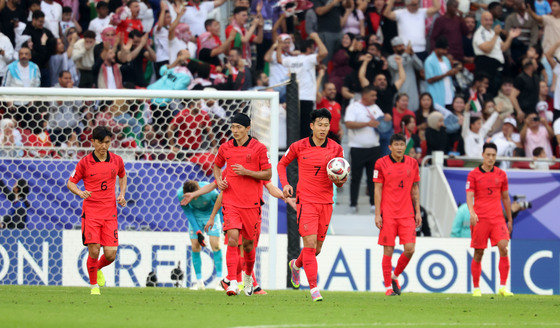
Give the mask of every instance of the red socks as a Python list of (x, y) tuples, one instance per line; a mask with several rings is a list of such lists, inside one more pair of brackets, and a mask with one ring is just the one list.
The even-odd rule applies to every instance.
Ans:
[(410, 260), (411, 259), (406, 256), (405, 257), (405, 253), (402, 253), (398, 260), (397, 265), (394, 271), (395, 276), (399, 276), (404, 270), (408, 264)]
[(303, 266), (303, 249), (300, 253), (299, 257), (296, 259), (295, 264), (298, 268), (302, 268)]
[(384, 282), (385, 287), (391, 287), (392, 285), (391, 272), (392, 274), (392, 262), (391, 264), (392, 257), (390, 256), (383, 255), (382, 262), (382, 267)]
[(87, 269), (89, 277), (90, 282), (91, 286), (97, 284), (97, 276), (98, 264), (98, 260), (88, 256), (87, 263)]
[(309, 284), (310, 289), (317, 288), (317, 269), (318, 271), (316, 256), (316, 248), (303, 248), (302, 253), (300, 256), (303, 255), (303, 267), (305, 271)]
[(499, 264), (500, 281), (500, 285), (506, 285), (510, 268), (510, 266), (509, 257), (505, 256), (506, 257), (500, 257)]
[(227, 279), (231, 281), (232, 280), (237, 280), (237, 272), (240, 259), (239, 258), (239, 248), (236, 246), (231, 246), (227, 245), (226, 261), (228, 274), (227, 275)]
[(240, 282), (242, 281), (242, 272), (243, 268), (245, 265), (245, 258), (240, 256), (239, 255), (239, 260), (237, 268), (237, 281)]
[(253, 270), (252, 274), (253, 282), (253, 287), (257, 287), (258, 285), (258, 283), (255, 275), (255, 271)]
[(99, 270), (108, 265), (112, 263), (112, 260), (111, 262), (107, 260), (104, 254), (99, 259), (97, 263), (97, 269)]
[[(473, 285), (475, 289), (478, 288), (479, 288), (479, 284), (481, 273), (481, 263), (479, 262), (477, 262), (473, 259), (471, 263), (471, 272), (473, 280)], [(500, 273), (501, 271), (501, 259), (500, 261)], [(508, 267), (509, 269), (509, 264)]]
[(252, 275), (253, 273), (254, 263), (255, 265), (256, 251), (254, 247), (250, 252), (244, 252), (244, 257), (245, 261), (244, 270), (247, 275)]

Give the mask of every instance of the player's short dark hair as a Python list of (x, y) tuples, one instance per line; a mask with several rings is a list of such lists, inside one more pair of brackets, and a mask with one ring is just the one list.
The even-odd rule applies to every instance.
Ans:
[(311, 123), (315, 123), (315, 120), (319, 118), (319, 119), (323, 118), (327, 118), (329, 121), (330, 122), (332, 118), (332, 116), (330, 112), (325, 108), (320, 108), (322, 109), (313, 110), (310, 115)]
[(107, 2), (103, 1), (99, 1), (96, 6), (96, 9), (107, 8), (108, 8), (108, 6)]
[(136, 37), (140, 37), (140, 39), (143, 35), (139, 30), (133, 29), (133, 30), (129, 32), (128, 37), (132, 39), (132, 38)]
[(187, 180), (183, 185), (183, 193), (190, 193), (195, 191), (199, 189), (199, 186), (197, 182), (193, 180)]
[(72, 13), (72, 8), (68, 6), (64, 6), (62, 9), (62, 13)]
[(248, 11), (248, 8), (243, 6), (237, 6), (239, 7), (235, 7), (233, 11), (233, 15), (235, 15), (241, 12)]
[(113, 134), (111, 130), (106, 126), (98, 126), (93, 129), (92, 136), (92, 140), (98, 140), (102, 142), (106, 137), (108, 137), (112, 138)]
[(90, 30), (86, 30), (83, 34), (83, 38), (95, 39), (96, 38), (96, 34), (95, 32)]
[(214, 19), (207, 19), (204, 23), (205, 30), (206, 29), (208, 29), (211, 25), (212, 24), (217, 20)]
[(402, 141), (406, 143), (406, 138), (404, 134), (400, 133), (394, 133), (390, 138), (390, 143), (388, 144), (392, 145), (394, 142), (401, 141)]
[(374, 86), (371, 84), (363, 88), (361, 94), (363, 95), (368, 93), (369, 92), (373, 91), (378, 92), (378, 89)]
[(543, 147), (536, 147), (533, 151), (533, 153), (532, 153), (534, 157), (535, 157), (539, 156), (545, 151)]
[(37, 10), (33, 12), (32, 16), (32, 20), (43, 18), (45, 17), (45, 15), (41, 10)]
[(483, 153), (484, 153), (486, 149), (491, 148), (489, 149), (494, 149), (497, 153), (497, 147), (495, 143), (491, 142), (488, 142), (483, 145)]

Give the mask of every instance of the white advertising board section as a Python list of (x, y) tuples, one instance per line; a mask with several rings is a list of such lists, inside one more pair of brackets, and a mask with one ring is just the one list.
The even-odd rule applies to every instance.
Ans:
[[(195, 280), (191, 259), (190, 242), (186, 233), (161, 232), (130, 232), (124, 231), (119, 234), (120, 249), (116, 262), (103, 270), (109, 286), (120, 286), (124, 287), (145, 286), (146, 278), (153, 269), (161, 286), (172, 286), (171, 270), (179, 265), (186, 274), (181, 286), (191, 286)], [(470, 239), (418, 238), (415, 253), (404, 273), (400, 278), (404, 291), (413, 292), (435, 292), (466, 293), (471, 291), (470, 264), (472, 257)], [(384, 291), (381, 265), (382, 247), (377, 244), (377, 237), (328, 236), (321, 253), (318, 257), (319, 269), (318, 275), (319, 287), (323, 290), (352, 291)], [(63, 285), (72, 286), (88, 286), (86, 265), (87, 250), (81, 243), (81, 231), (63, 231)], [(286, 235), (278, 235), (277, 281), (273, 282), (267, 280), (267, 269), (268, 263), (266, 236), (262, 236), (257, 257), (257, 275), (262, 287), (283, 289), (286, 285)], [(499, 255), (496, 248), (491, 248), (485, 254), (482, 264), (483, 276), (481, 280), (482, 291), (488, 293), (495, 292), (499, 285), (499, 274), (498, 269)], [(203, 266), (202, 270), (203, 278), (207, 284), (212, 284), (216, 277), (210, 251), (206, 248), (202, 257)], [(397, 245), (393, 259), (394, 267), (402, 250), (402, 246)], [(302, 271), (302, 289), (308, 284), (305, 275)], [(226, 275), (226, 257), (223, 249), (223, 271)]]
[[(183, 287), (191, 287), (196, 280), (192, 262), (190, 242), (187, 233), (167, 232), (137, 232), (121, 231), (119, 235), (119, 249), (117, 258), (114, 263), (103, 269), (107, 282), (107, 286), (134, 287), (145, 286), (148, 274), (152, 271), (156, 273), (159, 286), (172, 286), (171, 271), (178, 266), (186, 273), (181, 285)], [(68, 286), (85, 286), (89, 285), (86, 266), (87, 256), (87, 248), (82, 245), (81, 232), (72, 230), (63, 231), (63, 265), (62, 284)], [(286, 238), (280, 238), (277, 247), (283, 251), (283, 257), (277, 257), (277, 267), (284, 268), (284, 274), (277, 274), (277, 280), (274, 284), (267, 280), (269, 259), (268, 254), (268, 237), (262, 234), (257, 255), (256, 273), (260, 284), (267, 288), (284, 288), (286, 284), (285, 260), (286, 256)], [(208, 287), (213, 287), (217, 283), (211, 251), (208, 246), (203, 250), (202, 259), (202, 272), (203, 278)], [(223, 269), (223, 274), (227, 275), (225, 247), (222, 247)]]

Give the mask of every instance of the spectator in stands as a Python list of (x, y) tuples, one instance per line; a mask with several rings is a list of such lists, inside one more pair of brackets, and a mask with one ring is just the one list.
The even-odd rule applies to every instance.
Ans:
[(75, 43), (73, 52), (72, 53), (72, 59), (80, 73), (79, 88), (92, 88), (97, 78), (93, 70), (94, 62), (95, 62), (94, 58), (95, 32), (89, 30), (84, 32), (83, 37)]
[(403, 132), (403, 128), (401, 122), (403, 117), (407, 115), (414, 116), (414, 112), (408, 109), (409, 100), (409, 96), (405, 93), (399, 93), (396, 97), (395, 101), (395, 105), (392, 111), (394, 133), (399, 133)]
[(197, 58), (202, 61), (215, 66), (221, 66), (222, 64), (219, 55), (227, 53), (231, 47), (237, 35), (237, 31), (233, 29), (224, 43), (221, 42), (220, 37), (221, 30), (220, 23), (214, 19), (208, 19), (205, 23), (206, 32), (205, 32), (198, 36), (198, 44), (197, 48), (198, 54)]
[(414, 51), (421, 60), (425, 60), (429, 54), (427, 51), (426, 42), (426, 18), (431, 17), (439, 11), (441, 5), (440, 0), (434, 0), (432, 6), (428, 8), (419, 8), (419, 0), (405, 0), (406, 8), (392, 11), (395, 0), (388, 0), (387, 5), (384, 11), (384, 15), (388, 18), (397, 22), (398, 30), (398, 34), (403, 40), (405, 44), (411, 43)]
[(441, 36), (435, 43), (435, 48), (431, 55), (426, 60), (424, 64), (425, 74), (428, 85), (427, 90), (431, 95), (435, 104), (442, 106), (450, 105), (453, 100), (454, 96), (454, 89), (452, 80), (452, 76), (456, 75), (459, 71), (457, 67), (452, 67), (450, 62), (447, 57), (448, 51), (448, 43), (446, 39)]
[[(279, 51), (283, 59), (289, 56), (294, 47), (291, 36), (287, 34), (281, 34), (277, 37), (276, 41), (265, 55), (264, 59), (269, 65), (269, 76), (271, 85), (277, 85), (289, 79), (289, 69), (277, 61), (277, 56), (276, 52)], [(285, 100), (286, 88), (287, 87), (283, 86), (274, 89), (278, 91), (281, 101)]]
[(439, 111), (434, 111), (428, 116), (427, 121), (428, 127), (426, 133), (427, 155), (431, 155), (433, 151), (442, 151), (445, 153), (449, 152), (450, 146), (448, 142), (448, 138), (445, 130), (444, 119), (443, 115)]
[(58, 3), (51, 0), (41, 0), (41, 6), (40, 10), (45, 14), (45, 27), (52, 33), (55, 38), (59, 38), (59, 24), (62, 18), (62, 6)]
[(40, 67), (41, 75), (41, 87), (50, 87), (50, 73), (48, 67), (50, 56), (56, 52), (56, 40), (52, 32), (48, 29), (44, 28), (45, 20), (45, 14), (41, 11), (34, 11), (32, 18), (32, 23), (27, 25), (23, 33), (24, 34), (31, 36), (32, 46), (32, 55), (31, 60)]
[(255, 85), (249, 90), (261, 91), (259, 90), (264, 90), (268, 89), (269, 85), (269, 77), (264, 72), (260, 71), (259, 71), (255, 74), (256, 76)]
[[(539, 24), (544, 26), (544, 31), (542, 39), (542, 47), (544, 52), (548, 52), (551, 47), (560, 39), (560, 0), (551, 0), (551, 13), (548, 15), (538, 16), (530, 7), (526, 9), (531, 16), (531, 17), (539, 23)], [(559, 58), (560, 58), (560, 54), (558, 50), (553, 54)]]
[(78, 158), (78, 152), (75, 150), (71, 150), (68, 148), (75, 148), (80, 147), (80, 143), (77, 134), (74, 132), (72, 132), (67, 141), (61, 144), (60, 147), (67, 150), (62, 150), (59, 152), (62, 158), (67, 159), (73, 160), (77, 160)]
[(354, 35), (359, 35), (363, 38), (366, 36), (365, 31), (365, 18), (362, 10), (358, 8), (357, 1), (359, 1), (360, 5), (366, 1), (363, 0), (343, 0), (341, 13), (340, 24), (342, 28), (342, 34), (351, 33)]
[[(515, 132), (517, 128), (517, 124), (516, 120), (512, 117), (507, 117), (504, 121), (501, 131), (493, 135), (491, 141), (497, 145), (497, 156), (504, 157), (513, 157), (515, 148), (522, 148), (521, 138), (519, 133)], [(504, 161), (500, 163), (500, 168), (509, 168), (512, 164), (508, 161)]]
[(276, 0), (262, 0), (260, 1), (252, 1), (251, 6), (251, 14), (255, 16), (259, 14), (263, 17), (263, 37), (262, 42), (256, 45), (256, 70), (263, 70), (265, 61), (264, 57), (267, 52), (275, 41), (276, 31), (272, 28), (279, 19), (280, 13)]
[(448, 114), (440, 107), (438, 109), (444, 116), (444, 120), (445, 130), (447, 134), (447, 138), (450, 150), (464, 155), (464, 149), (461, 129), (464, 121), (465, 101), (462, 95), (459, 94), (454, 97), (450, 110)]
[(215, 85), (217, 88), (223, 90), (247, 90), (252, 87), (253, 83), (253, 78), (250, 69), (245, 61), (242, 57), (242, 50), (239, 48), (232, 48), (229, 52), (227, 57), (227, 61), (225, 65), (226, 69), (225, 71), (226, 75), (227, 82)]
[(0, 121), (0, 157), (23, 157), (23, 150), (19, 149), (7, 149), (4, 147), (23, 147), (22, 137), (21, 133), (17, 128), (16, 124), (14, 120), (9, 118), (5, 118)]
[(235, 47), (241, 45), (242, 57), (246, 62), (248, 67), (251, 67), (251, 43), (259, 44), (262, 43), (263, 37), (263, 29), (264, 21), (260, 13), (260, 6), (258, 11), (257, 17), (254, 18), (248, 30), (244, 27), (248, 20), (249, 16), (247, 7), (235, 7), (233, 13), (233, 17), (230, 25), (227, 26), (225, 32), (228, 39), (231, 32), (235, 29), (238, 33), (234, 42)]
[(473, 116), (469, 110), (465, 111), (464, 116), (462, 130), (462, 135), (464, 142), (465, 155), (469, 157), (481, 157), (482, 152), (482, 148), (490, 130), (496, 121), (499, 115), (499, 108), (498, 111), (494, 111), (487, 119), (483, 121), (479, 114)]
[(121, 70), (123, 78), (123, 83), (127, 82), (131, 83), (137, 87), (145, 87), (148, 85), (144, 77), (143, 63), (145, 59), (154, 62), (156, 59), (156, 55), (154, 51), (150, 46), (148, 39), (149, 35), (147, 33), (143, 35), (137, 30), (132, 30), (129, 35), (129, 40), (122, 48), (118, 55), (118, 57), (122, 63)]
[[(560, 144), (560, 118), (558, 119), (556, 119), (553, 123), (553, 131), (556, 138), (556, 141), (559, 146)], [(556, 154), (558, 158), (559, 155), (560, 157), (560, 154)]]
[(173, 151), (177, 152), (181, 150), (189, 152), (192, 152), (186, 155), (188, 156), (192, 155), (197, 150), (204, 150), (209, 148), (210, 142), (213, 138), (211, 131), (211, 119), (208, 114), (200, 110), (198, 102), (194, 101), (190, 101), (187, 108), (186, 108), (177, 114), (173, 119), (167, 130), (166, 137), (167, 135), (168, 145)]
[(341, 5), (340, 7), (341, 0), (313, 0), (313, 9), (317, 16), (317, 33), (327, 49), (327, 56), (321, 59), (326, 64), (332, 57), (339, 46), (342, 34), (341, 22)]
[(41, 82), (41, 73), (39, 67), (35, 63), (31, 62), (31, 50), (26, 47), (22, 47), (18, 53), (18, 60), (8, 65), (3, 83), (4, 86), (11, 87), (39, 87)]
[(67, 71), (71, 72), (73, 81), (76, 86), (79, 82), (79, 75), (77, 71), (76, 67), (71, 57), (73, 50), (74, 45), (78, 37), (77, 32), (72, 35), (72, 40), (69, 45), (68, 50), (65, 47), (63, 40), (60, 38), (57, 39), (57, 43), (56, 52), (49, 60), (49, 68), (51, 75), (51, 79), (50, 84), (55, 85), (58, 81), (58, 75), (63, 71)]
[(488, 5), (487, 10), (492, 15), (493, 21), (493, 26), (499, 25), (503, 30), (504, 26), (504, 20), (502, 20), (503, 12), (501, 4), (497, 1), (493, 1)]
[(530, 16), (526, 9), (526, 4), (524, 0), (515, 0), (514, 4), (515, 12), (508, 17), (505, 22), (505, 30), (508, 31), (514, 28), (520, 29), (521, 33), (517, 38), (513, 39), (510, 50), (512, 59), (514, 62), (518, 62), (530, 46), (536, 46), (538, 42), (539, 32), (537, 21)]
[(73, 18), (73, 14), (72, 9), (71, 7), (66, 6), (62, 8), (62, 18), (59, 24), (59, 33), (60, 31), (59, 37), (60, 37), (64, 36), (69, 28), (75, 28), (80, 35), (82, 33), (82, 29), (78, 22)]
[(6, 0), (3, 8), (0, 8), (0, 31), (9, 38), (13, 46), (17, 46), (16, 42), (16, 38), (15, 29), (21, 21), (23, 23), (27, 21), (27, 14), (25, 6), (21, 4), (21, 0)]
[(140, 10), (140, 5), (138, 0), (129, 0), (126, 4), (122, 6), (117, 9), (114, 15), (112, 15), (110, 23), (116, 27), (117, 35), (121, 39), (125, 45), (127, 42), (131, 32), (134, 30), (139, 31), (141, 34), (143, 31), (143, 27), (142, 22), (139, 18)]
[(109, 49), (105, 54), (103, 63), (100, 67), (96, 82), (97, 88), (104, 89), (123, 89), (122, 76), (120, 68), (120, 64), (116, 63), (116, 54), (114, 49)]
[(391, 42), (394, 52), (394, 54), (388, 57), (387, 60), (388, 65), (393, 81), (399, 81), (399, 66), (395, 60), (396, 55), (402, 57), (402, 62), (406, 75), (405, 81), (399, 91), (402, 93), (406, 93), (409, 97), (409, 102), (408, 107), (415, 111), (418, 109), (418, 85), (416, 77), (423, 69), (423, 63), (414, 52), (410, 43), (405, 47), (403, 40), (399, 37), (395, 37)]
[(466, 15), (464, 18), (464, 23), (466, 28), (466, 32), (463, 36), (463, 51), (464, 55), (463, 59), (465, 66), (472, 70), (474, 62), (475, 56), (473, 45), (473, 38), (476, 27), (476, 18), (472, 15)]
[(171, 15), (169, 12), (167, 1), (163, 0), (160, 3), (160, 11), (159, 18), (153, 31), (153, 37), (155, 45), (156, 59), (154, 66), (157, 79), (158, 79), (162, 76), (159, 73), (160, 68), (164, 65), (169, 64), (169, 40), (168, 36), (169, 32), (169, 27), (171, 23)]
[(541, 146), (545, 151), (547, 157), (552, 157), (553, 155), (550, 139), (554, 137), (554, 132), (543, 117), (538, 117), (535, 112), (528, 114), (523, 127), (520, 132), (520, 136), (525, 146), (525, 152), (527, 155), (532, 154), (534, 149)]
[(554, 87), (553, 108), (553, 121), (556, 121), (560, 116), (560, 83), (557, 82), (560, 81), (560, 65), (558, 65), (559, 58), (555, 56), (556, 51), (560, 46), (560, 39), (545, 53), (546, 58), (548, 62), (553, 70), (553, 74), (556, 80), (556, 83)]
[[(52, 101), (49, 111), (49, 120), (48, 124), (51, 141), (57, 148), (61, 143), (66, 142), (68, 137), (73, 131), (79, 134), (83, 127), (81, 120), (81, 115), (80, 110), (82, 105), (82, 101), (76, 100), (71, 100), (67, 101)], [(59, 83), (54, 87), (61, 88), (72, 88), (74, 87), (71, 74), (67, 71), (62, 71), (59, 75)]]
[(457, 0), (448, 0), (446, 6), (447, 6), (445, 15), (438, 17), (434, 22), (432, 31), (430, 36), (431, 48), (435, 49), (436, 40), (441, 37), (445, 37), (447, 39), (449, 47), (448, 52), (457, 60), (462, 61), (464, 56), (463, 45), (463, 36), (468, 33), (467, 26), (458, 12), (458, 6), (459, 4)]
[[(316, 99), (316, 93), (317, 89), (316, 84), (316, 67), (328, 54), (328, 50), (317, 33), (312, 33), (307, 40), (303, 41), (300, 48), (301, 54), (294, 56), (288, 56), (283, 58), (281, 52), (277, 52), (277, 62), (288, 68), (289, 72), (295, 73), (299, 81), (298, 86), (299, 90), (300, 110), (300, 137), (304, 137), (309, 135), (310, 114), (314, 107)], [(315, 54), (315, 45), (319, 50)]]
[(0, 179), (0, 189), (8, 201), (12, 203), (12, 207), (8, 210), (8, 214), (3, 216), (0, 222), (0, 228), (15, 229), (24, 229), (28, 220), (27, 211), (30, 207), (30, 203), (26, 198), (30, 191), (30, 187), (25, 179), (19, 179), (15, 184), (11, 190), (7, 187), (2, 179)]
[(523, 120), (525, 115), (519, 106), (517, 98), (519, 94), (519, 90), (515, 89), (513, 85), (513, 80), (507, 78), (502, 81), (502, 84), (498, 93), (494, 99), (493, 99), (495, 104), (502, 107), (504, 116), (503, 118), (512, 114), (520, 120)]
[(213, 10), (219, 7), (224, 4), (228, 0), (216, 0), (210, 1), (192, 0), (186, 8), (186, 12), (182, 19), (182, 22), (188, 24), (193, 35), (195, 36), (199, 36), (205, 32), (205, 22), (208, 18), (208, 14)]
[(476, 72), (482, 72), (491, 77), (489, 89), (489, 94), (495, 94), (501, 82), (501, 74), (505, 61), (503, 52), (509, 49), (512, 40), (521, 34), (521, 30), (517, 28), (513, 28), (506, 32), (508, 38), (504, 41), (499, 37), (503, 30), (499, 24), (494, 26), (493, 17), (490, 12), (483, 12), (481, 18), (481, 25), (476, 31), (473, 37), (473, 46), (476, 57), (475, 58)]
[(527, 58), (522, 61), (522, 71), (516, 78), (514, 82), (515, 88), (520, 91), (517, 100), (522, 111), (527, 115), (527, 114), (536, 112), (536, 104), (538, 103), (538, 99), (540, 86), (539, 87), (540, 77), (536, 72), (537, 64), (534, 60)]
[(375, 163), (380, 156), (381, 152), (379, 138), (379, 134), (376, 128), (381, 124), (377, 118), (385, 116), (380, 108), (375, 104), (377, 92), (374, 86), (367, 86), (363, 88), (361, 100), (353, 103), (347, 108), (344, 119), (346, 127), (349, 131), (350, 160), (351, 164), (350, 199), (350, 214), (357, 214), (357, 206), (362, 175), (365, 167), (367, 188), (372, 212), (374, 211), (374, 193), (373, 174)]
[(197, 50), (195, 44), (191, 42), (192, 34), (188, 25), (184, 23), (180, 23), (181, 18), (183, 17), (186, 11), (186, 7), (183, 7), (169, 28), (168, 39), (169, 62), (172, 63), (174, 62), (180, 50), (187, 49), (191, 53), (194, 58)]
[[(393, 104), (395, 95), (401, 88), (407, 77), (406, 73), (402, 64), (402, 59), (397, 59), (401, 57), (393, 57), (399, 65), (399, 70), (402, 66), (402, 72), (398, 74), (400, 79), (391, 84), (388, 83), (386, 75), (382, 73), (379, 73), (374, 77), (372, 85), (377, 88), (377, 101), (376, 103), (385, 114), (392, 115)], [(365, 75), (367, 64), (372, 58), (371, 54), (366, 54), (363, 62), (358, 74), (360, 83), (363, 88), (371, 84)]]
[[(317, 82), (316, 109), (327, 108), (331, 114), (330, 129), (328, 135), (328, 137), (340, 144), (344, 134), (344, 131), (342, 127), (341, 115), (342, 111), (340, 104), (336, 101), (337, 91), (335, 85), (330, 82), (321, 83), (325, 74), (325, 67), (320, 67), (318, 76), (317, 77)], [(322, 92), (319, 90), (322, 84)]]
[(14, 49), (10, 40), (7, 36), (0, 32), (0, 85), (2, 85), (2, 80), (6, 74), (7, 66), (12, 62), (17, 59), (17, 54)]
[(530, 165), (531, 167), (536, 170), (547, 171), (550, 169), (551, 162), (547, 156), (547, 155), (543, 147), (537, 147), (532, 151), (533, 159), (534, 160)]
[(430, 113), (434, 111), (434, 105), (432, 96), (427, 92), (420, 95), (419, 102), (419, 107), (415, 113), (416, 124), (419, 130), (425, 130), (427, 127), (427, 118)]
[[(38, 124), (32, 129), (32, 133), (27, 136), (24, 146), (29, 147), (40, 147), (51, 148), (52, 144), (47, 129), (48, 123), (39, 112), (33, 116), (33, 120)], [(51, 155), (51, 150), (45, 150), (31, 149), (27, 151), (27, 155), (31, 157), (45, 157)]]
[(107, 2), (103, 1), (98, 1), (96, 7), (97, 17), (90, 21), (88, 28), (88, 30), (95, 32), (96, 36), (96, 42), (98, 43), (102, 42), (101, 34), (106, 28), (110, 26), (110, 22), (113, 14), (110, 14)]
[(332, 65), (332, 69), (329, 75), (329, 81), (335, 84), (336, 90), (340, 93), (345, 78), (353, 73), (353, 69), (350, 65), (350, 56), (354, 54), (349, 50), (352, 45), (353, 41), (356, 37), (351, 33), (345, 33), (342, 37), (341, 42), (341, 46), (339, 50), (334, 54), (331, 61)]
[(459, 206), (453, 222), (450, 236), (454, 238), (471, 238), (471, 226), (470, 215), (467, 203), (464, 203)]
[(402, 132), (406, 137), (406, 145), (405, 154), (410, 156), (417, 160), (421, 159), (422, 153), (420, 142), (420, 139), (417, 133), (417, 129), (416, 120), (413, 115), (404, 115), (401, 121), (401, 125), (403, 128)]

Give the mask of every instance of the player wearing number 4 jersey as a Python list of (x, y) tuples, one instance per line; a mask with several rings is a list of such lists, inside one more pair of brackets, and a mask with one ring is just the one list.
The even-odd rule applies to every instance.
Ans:
[[(391, 296), (400, 295), (401, 292), (398, 277), (404, 270), (409, 262), (415, 250), (416, 234), (415, 229), (421, 226), (422, 221), (420, 213), (419, 194), (419, 175), (418, 162), (411, 157), (404, 155), (406, 148), (406, 137), (401, 133), (391, 136), (389, 147), (391, 153), (376, 161), (373, 177), (375, 184), (375, 192), (374, 196), (375, 206), (375, 224), (380, 230), (378, 244), (384, 246), (384, 252), (382, 262), (382, 269), (386, 295)], [(404, 251), (399, 258), (395, 269), (392, 274), (392, 257), (395, 245), (395, 239), (398, 235), (399, 243), (404, 246)]]
[[(118, 240), (117, 208), (116, 203), (125, 206), (126, 202), (124, 197), (127, 183), (126, 174), (122, 158), (115, 154), (108, 151), (111, 141), (112, 133), (107, 127), (101, 126), (94, 129), (92, 135), (94, 151), (83, 158), (79, 161), (67, 184), (70, 191), (83, 199), (82, 224), (82, 242), (88, 247), (89, 255), (87, 262), (87, 267), (91, 288), (91, 295), (100, 295), (99, 286), (104, 286), (105, 282), (101, 269), (114, 261), (117, 252)], [(115, 195), (116, 176), (119, 176), (119, 196)], [(85, 191), (80, 190), (76, 184), (83, 179)], [(104, 253), (99, 259), (100, 247), (103, 246)]]
[[(262, 184), (261, 180), (269, 180), (272, 173), (266, 147), (257, 140), (248, 135), (251, 123), (250, 118), (242, 113), (238, 113), (233, 116), (231, 127), (233, 138), (220, 146), (214, 165), (213, 170), (216, 183), (223, 192), (223, 204), (222, 208), (224, 221), (223, 228), (228, 238), (228, 244), (226, 258), (228, 275), (224, 282), (229, 283), (227, 295), (237, 295), (238, 291), (237, 280), (237, 270), (240, 259), (238, 245), (240, 233), (242, 235), (245, 263), (245, 268), (243, 276), (244, 291), (247, 296), (251, 296), (253, 292), (252, 274), (255, 261), (255, 252), (254, 245), (260, 231), (261, 203)], [(222, 179), (222, 167), (227, 163), (225, 171), (226, 179)]]
[[(511, 205), (508, 192), (508, 182), (506, 173), (494, 165), (496, 160), (497, 146), (492, 143), (485, 143), (483, 147), (483, 163), (469, 173), (466, 184), (467, 204), (470, 213), (471, 227), (471, 246), (474, 250), (474, 255), (471, 264), (471, 271), (474, 289), (473, 296), (481, 296), (479, 285), (481, 273), (481, 261), (489, 238), (492, 246), (498, 246), (500, 255), (499, 265), (500, 279), (499, 294), (503, 296), (514, 296), (511, 292), (506, 289), (506, 285), (510, 266), (508, 252), (509, 235), (512, 230), (512, 222)], [(505, 223), (502, 210), (502, 202), (505, 208), (508, 224)]]
[(310, 127), (313, 135), (293, 143), (278, 164), (278, 171), (285, 198), (293, 196), (293, 188), (288, 182), (286, 174), (286, 167), (296, 158), (298, 162), (298, 170), (299, 178), (296, 197), (299, 232), (303, 239), (304, 247), (298, 258), (291, 260), (289, 264), (292, 275), (292, 283), (295, 288), (299, 288), (299, 270), (303, 267), (307, 277), (313, 302), (323, 300), (317, 285), (317, 261), (316, 257), (320, 252), (328, 230), (333, 209), (333, 182), (340, 188), (348, 179), (339, 180), (327, 174), (326, 167), (331, 159), (344, 156), (342, 146), (327, 137), (330, 127), (331, 113), (325, 108), (312, 111)]

